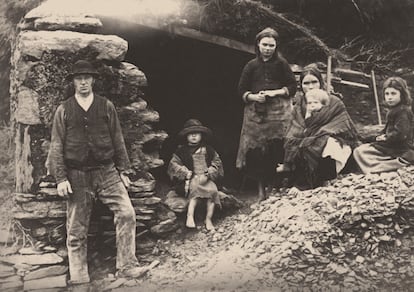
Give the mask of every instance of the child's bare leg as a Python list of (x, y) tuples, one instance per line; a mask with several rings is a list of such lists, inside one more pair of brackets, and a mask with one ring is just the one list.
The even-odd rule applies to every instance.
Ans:
[(258, 200), (259, 202), (265, 200), (266, 198), (266, 194), (264, 184), (262, 180), (259, 180), (258, 183)]
[(210, 231), (215, 230), (215, 228), (212, 222), (212, 218), (214, 213), (215, 203), (210, 199), (208, 199), (207, 202), (207, 213), (205, 222), (206, 226), (206, 229)]
[(188, 207), (187, 215), (186, 226), (189, 228), (195, 228), (196, 226), (194, 220), (194, 213), (197, 203), (197, 198), (191, 198)]

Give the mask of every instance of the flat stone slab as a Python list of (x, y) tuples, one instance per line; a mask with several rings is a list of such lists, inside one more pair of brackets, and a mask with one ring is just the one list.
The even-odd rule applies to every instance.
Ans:
[(36, 255), (15, 255), (0, 257), (0, 261), (3, 262), (11, 264), (19, 264), (40, 265), (46, 265), (57, 264), (63, 262), (63, 258), (54, 253), (46, 253), (48, 254)]
[(146, 206), (138, 205), (134, 205), (134, 202), (133, 204), (134, 210), (138, 213), (136, 214), (145, 215), (151, 215), (155, 213), (155, 210), (147, 207)]
[(30, 247), (23, 247), (25, 248), (21, 248), (19, 251), (20, 254), (25, 255), (42, 254), (46, 253), (45, 252), (41, 250)]
[(21, 282), (21, 277), (15, 274), (8, 277), (2, 278), (0, 280), (0, 284), (2, 284), (12, 282)]
[(155, 180), (138, 179), (138, 180), (131, 182), (131, 184), (128, 190), (131, 192), (136, 193), (153, 192), (155, 188)]
[(37, 265), (32, 265), (24, 263), (17, 263), (19, 264), (15, 264), (14, 267), (16, 270), (16, 274), (20, 276), (24, 276), (25, 275), (29, 272), (33, 270), (35, 270), (39, 268), (41, 266)]
[(12, 266), (3, 264), (0, 264), (0, 278), (2, 278), (9, 277), (15, 275), (15, 270)]
[(118, 71), (121, 76), (127, 80), (129, 84), (134, 84), (140, 87), (144, 87), (147, 86), (147, 79), (144, 73), (140, 70), (133, 64), (128, 63), (126, 62), (122, 62), (119, 71)]
[(153, 196), (155, 197), (139, 198), (132, 198), (131, 201), (133, 205), (133, 206), (148, 205), (154, 205), (158, 204), (162, 201), (161, 198), (157, 197)]
[(182, 213), (186, 211), (187, 209), (188, 204), (188, 200), (185, 198), (177, 195), (174, 191), (170, 191), (167, 195), (164, 204), (173, 211), (177, 213)]
[(37, 279), (66, 274), (68, 270), (68, 267), (63, 265), (54, 265), (49, 267), (41, 268), (39, 269), (28, 273), (28, 274), (23, 277), (25, 281)]
[(160, 132), (156, 132), (145, 134), (144, 135), (142, 139), (142, 143), (152, 142), (156, 142), (161, 144), (162, 142), (168, 138), (168, 134), (164, 132), (158, 131)]
[(39, 95), (35, 91), (23, 86), (22, 86), (19, 91), (17, 95), (17, 100), (18, 100), (16, 112), (15, 117), (18, 122), (25, 124), (32, 125), (36, 125), (41, 124), (39, 104), (38, 105)]
[(129, 190), (129, 196), (132, 198), (142, 198), (151, 197), (155, 195), (155, 192), (151, 191), (153, 192), (133, 192)]
[(166, 233), (168, 233), (174, 231), (179, 228), (179, 225), (178, 225), (176, 220), (172, 219), (168, 219), (152, 227), (151, 228), (151, 233), (158, 235), (162, 235)]
[(31, 201), (29, 202), (25, 202), (20, 204), (16, 204), (14, 210), (13, 209), (14, 214), (14, 218), (19, 219), (28, 219), (51, 218), (61, 218), (66, 217), (66, 201)]
[(117, 36), (111, 35), (88, 34), (68, 31), (24, 31), (19, 34), (18, 40), (18, 44), (21, 54), (40, 59), (44, 52), (53, 50), (70, 52), (74, 53), (87, 47), (98, 52), (97, 59), (111, 60), (115, 60), (119, 61), (123, 60), (128, 48), (128, 42)]
[(24, 282), (24, 290), (49, 289), (47, 288), (58, 288), (67, 287), (66, 275), (60, 275), (58, 276), (48, 277), (40, 279), (30, 280)]
[(54, 182), (43, 181), (39, 183), (39, 188), (56, 188), (57, 186), (58, 185)]
[(20, 292), (21, 287), (23, 287), (23, 281), (20, 279), (15, 278), (17, 279), (14, 281), (2, 283), (1, 282), (0, 287), (1, 291), (8, 291), (5, 289), (11, 289), (11, 291), (16, 291), (18, 288)]
[(95, 32), (102, 27), (102, 22), (97, 18), (92, 17), (74, 16), (49, 16), (45, 17), (39, 18), (34, 21), (34, 28), (37, 30), (66, 30), (82, 32)]
[(49, 187), (47, 188), (40, 188), (39, 193), (40, 195), (57, 196), (58, 196), (57, 188), (56, 187), (54, 188)]
[(19, 203), (29, 202), (34, 200), (36, 199), (36, 195), (28, 193), (14, 193), (13, 196), (15, 201)]

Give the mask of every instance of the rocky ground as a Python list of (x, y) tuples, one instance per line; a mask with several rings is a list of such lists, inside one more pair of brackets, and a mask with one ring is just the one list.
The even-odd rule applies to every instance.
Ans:
[(304, 192), (297, 196), (290, 196), (284, 191), (272, 194), (269, 199), (259, 204), (254, 204), (234, 215), (218, 221), (216, 232), (207, 232), (200, 226), (199, 230), (178, 235), (176, 239), (160, 240), (153, 251), (153, 255), (140, 258), (142, 263), (160, 260), (160, 264), (141, 279), (134, 280), (107, 278), (95, 281), (95, 286), (98, 290), (112, 288), (116, 291), (136, 291), (137, 286), (144, 291), (273, 291), (277, 290), (290, 291), (411, 291), (414, 287), (413, 222), (414, 193), (414, 167), (396, 172), (365, 176), (352, 174), (330, 182), (324, 187)]
[(247, 206), (231, 216), (216, 219), (216, 232), (207, 232), (198, 217), (199, 226), (196, 230), (179, 229), (172, 237), (158, 240), (149, 253), (139, 255), (140, 263), (155, 266), (138, 280), (116, 279), (114, 275), (114, 252), (108, 250), (91, 253), (90, 260), (93, 283), (91, 290), (96, 291), (195, 291), (404, 291), (412, 291), (414, 287), (414, 224), (414, 166), (394, 172), (374, 175), (349, 174), (329, 182), (323, 187), (307, 191), (297, 196), (289, 196), (286, 191), (273, 192), (267, 201), (254, 205), (254, 198), (251, 194), (242, 198)]

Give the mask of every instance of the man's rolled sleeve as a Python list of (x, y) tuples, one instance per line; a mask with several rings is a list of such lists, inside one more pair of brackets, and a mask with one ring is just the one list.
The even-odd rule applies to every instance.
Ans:
[(51, 136), (51, 142), (47, 160), (47, 167), (51, 175), (55, 177), (57, 183), (67, 180), (67, 170), (64, 161), (64, 139), (66, 130), (65, 119), (65, 113), (64, 108), (61, 104), (56, 111), (54, 117)]

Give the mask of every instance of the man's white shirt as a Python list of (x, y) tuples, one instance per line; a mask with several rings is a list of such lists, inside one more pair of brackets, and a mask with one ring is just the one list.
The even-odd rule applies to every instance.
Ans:
[(75, 98), (79, 105), (86, 111), (89, 109), (93, 101), (94, 97), (93, 93), (92, 93), (86, 97), (82, 97), (75, 94)]

